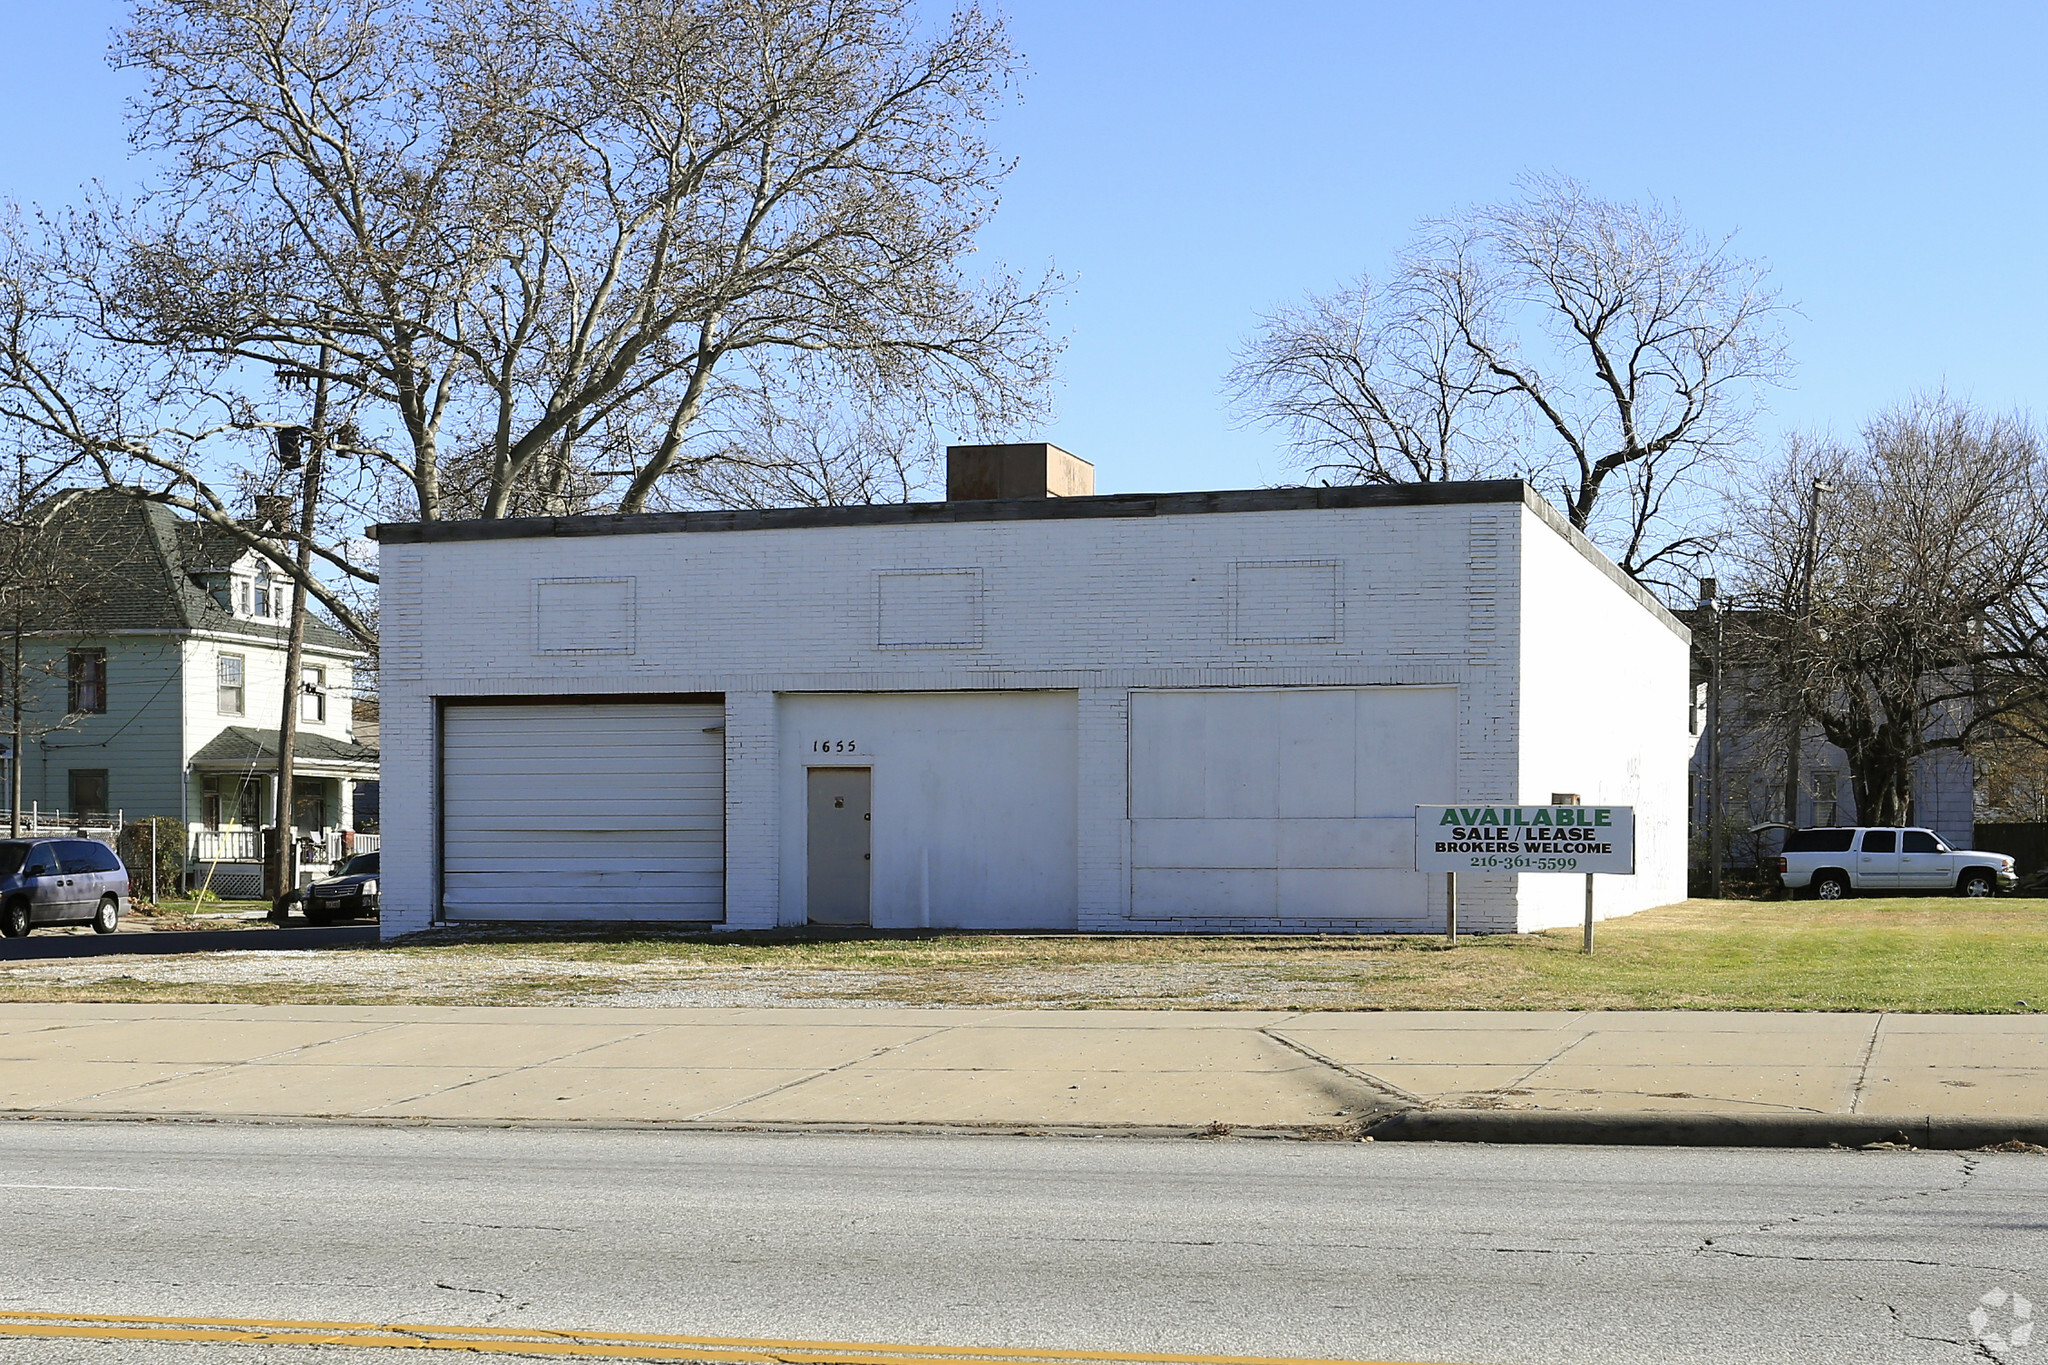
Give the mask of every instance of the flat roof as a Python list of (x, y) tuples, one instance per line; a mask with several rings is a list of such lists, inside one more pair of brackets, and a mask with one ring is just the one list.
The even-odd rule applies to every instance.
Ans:
[(1167, 493), (880, 504), (384, 523), (369, 528), (369, 535), (385, 546), (548, 538), (709, 533), (873, 526), (1167, 517), (1213, 514), (1519, 503), (1529, 508), (1613, 581), (1688, 641), (1690, 630), (1647, 590), (1630, 578), (1523, 479), (1504, 479)]
[(1011, 499), (994, 499), (767, 509), (743, 509), (390, 523), (371, 527), (370, 535), (386, 545), (554, 537), (725, 532), (917, 524), (1174, 516), (1228, 513), (1521, 502), (1535, 492), (1520, 479), (1406, 484)]

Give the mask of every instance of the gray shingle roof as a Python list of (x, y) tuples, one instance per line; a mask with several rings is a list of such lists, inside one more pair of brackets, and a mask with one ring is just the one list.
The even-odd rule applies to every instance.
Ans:
[[(183, 518), (175, 509), (115, 488), (60, 492), (40, 508), (57, 543), (57, 561), (69, 567), (65, 630), (223, 630), (285, 642), (287, 625), (234, 618), (192, 575), (202, 570), (223, 569), (243, 554), (243, 544), (229, 532)], [(361, 655), (361, 645), (312, 614), (307, 620), (306, 644), (315, 649)]]
[[(227, 727), (193, 755), (192, 764), (196, 767), (231, 766), (253, 766), (259, 769), (274, 768), (277, 762), (277, 732), (244, 726)], [(294, 760), (322, 764), (360, 766), (375, 769), (379, 759), (378, 750), (368, 746), (340, 741), (315, 733), (299, 732), (295, 737)]]

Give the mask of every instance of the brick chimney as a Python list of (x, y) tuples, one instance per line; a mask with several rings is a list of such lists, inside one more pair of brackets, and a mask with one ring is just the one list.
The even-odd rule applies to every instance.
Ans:
[(1002, 444), (956, 445), (947, 447), (947, 495), (948, 501), (1092, 496), (1094, 492), (1094, 466), (1047, 442)]
[(253, 500), (254, 515), (244, 520), (244, 525), (262, 534), (279, 535), (287, 533), (292, 527), (295, 500), (288, 495), (270, 494), (256, 494)]

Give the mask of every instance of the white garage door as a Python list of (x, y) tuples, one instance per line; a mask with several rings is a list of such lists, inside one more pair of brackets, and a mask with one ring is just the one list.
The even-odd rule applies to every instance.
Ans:
[(454, 920), (619, 920), (714, 921), (723, 919), (723, 707), (716, 703), (448, 705), (444, 713), (442, 749), (442, 901), (444, 917)]
[(1354, 920), (1405, 928), (1426, 915), (1425, 879), (1413, 870), (1413, 806), (1456, 799), (1456, 690), (1449, 687), (1136, 690), (1130, 701), (1130, 796), (1133, 917), (1139, 919)]

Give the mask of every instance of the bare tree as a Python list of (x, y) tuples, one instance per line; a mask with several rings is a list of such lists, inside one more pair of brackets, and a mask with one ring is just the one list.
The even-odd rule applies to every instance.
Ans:
[[(1752, 719), (1776, 729), (1796, 704), (1846, 756), (1860, 819), (1868, 824), (1903, 822), (1915, 767), (1922, 755), (1972, 747), (2039, 713), (2048, 688), (2018, 670), (2010, 624), (2048, 584), (2048, 460), (2035, 433), (2017, 417), (1986, 417), (1937, 394), (1883, 414), (1866, 426), (1859, 446), (1797, 442), (1777, 470), (1740, 498), (1732, 547), (1745, 610), (1730, 618), (1729, 652), (1751, 676), (1788, 682), (1768, 685)], [(1828, 489), (1821, 507), (1810, 620), (1795, 605), (1802, 594), (1808, 493), (1817, 477)]]
[(1704, 239), (1664, 206), (1603, 201), (1569, 178), (1528, 179), (1519, 199), (1428, 223), (1376, 298), (1360, 286), (1272, 316), (1241, 356), (1228, 381), (1248, 417), (1280, 425), (1310, 465), (1365, 481), (1490, 474), (1527, 477), (1559, 496), (1569, 517), (1641, 582), (1672, 586), (1707, 547), (1692, 525), (1711, 476), (1748, 435), (1760, 388), (1785, 373), (1779, 301), (1759, 263), (1733, 254), (1729, 239)]
[[(138, 139), (173, 156), (170, 184), (132, 209), (104, 215), (90, 244), (72, 247), (101, 284), (94, 324), (116, 340), (307, 373), (323, 345), (335, 356), (326, 376), (369, 433), (363, 449), (407, 481), (416, 517), (499, 516), (579, 488), (592, 506), (639, 511), (678, 467), (734, 363), (773, 353), (811, 356), (873, 394), (911, 394), (980, 429), (1032, 412), (1055, 355), (1042, 330), (1047, 284), (968, 280), (961, 270), (1003, 175), (981, 132), (1015, 65), (1000, 26), (969, 6), (931, 33), (920, 32), (911, 0), (691, 0), (661, 5), (580, 0), (144, 0), (116, 53), (151, 82), (134, 120)], [(451, 460), (467, 467), (452, 502), (443, 480)]]
[[(95, 688), (105, 697), (105, 651), (74, 652), (66, 643), (90, 635), (102, 585), (90, 570), (111, 547), (102, 542), (103, 530), (90, 521), (65, 516), (77, 492), (63, 488), (66, 477), (86, 473), (79, 458), (49, 460), (18, 444), (9, 454), (0, 483), (0, 719), (8, 744), (5, 804), (10, 838), (22, 833), (23, 771), (28, 743), (74, 727), (85, 695)], [(95, 678), (74, 675), (96, 652), (99, 671)]]
[(1353, 483), (1382, 484), (1460, 479), (1509, 463), (1472, 426), (1485, 415), (1492, 394), (1482, 364), (1405, 270), (1389, 289), (1375, 290), (1366, 279), (1265, 316), (1258, 334), (1242, 348), (1225, 382), (1241, 410), (1253, 421), (1281, 429), (1311, 475)]
[(749, 404), (728, 403), (708, 430), (705, 444), (686, 469), (679, 470), (673, 493), (676, 504), (755, 508), (856, 505), (910, 501), (938, 478), (938, 448), (914, 415), (862, 405), (858, 396), (818, 387), (786, 399), (777, 383), (765, 377), (755, 386)]
[[(286, 391), (304, 372), (279, 368), (277, 393), (250, 394), (245, 375), (217, 367), (196, 367), (176, 351), (112, 341), (94, 297), (95, 276), (75, 251), (82, 233), (11, 212), (0, 218), (0, 438), (17, 451), (31, 452), (37, 467), (59, 466), (141, 497), (177, 507), (264, 554), (360, 639), (373, 636), (362, 611), (361, 589), (375, 585), (375, 574), (350, 553), (345, 527), (360, 527), (364, 500), (343, 501), (366, 483), (361, 467), (335, 482), (338, 497), (323, 518), (326, 535), (313, 546), (324, 573), (296, 573), (293, 528), (267, 526), (248, 515), (286, 474), (274, 448), (277, 434), (305, 420)], [(353, 423), (342, 423), (336, 446), (360, 458), (365, 452)]]

